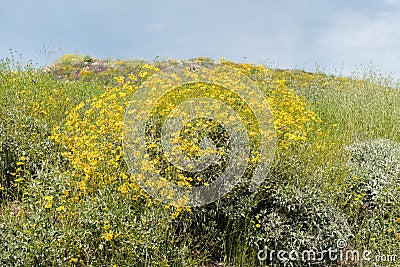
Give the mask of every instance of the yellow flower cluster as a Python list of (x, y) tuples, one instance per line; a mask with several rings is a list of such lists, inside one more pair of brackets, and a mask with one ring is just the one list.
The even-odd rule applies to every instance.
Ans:
[[(83, 195), (88, 194), (106, 185), (115, 184), (119, 193), (125, 194), (131, 190), (139, 191), (133, 176), (129, 174), (123, 160), (122, 138), (123, 122), (126, 109), (134, 92), (138, 89), (142, 81), (160, 70), (156, 66), (145, 64), (137, 74), (131, 74), (127, 77), (114, 77), (119, 86), (112, 88), (107, 88), (104, 93), (74, 107), (68, 112), (64, 125), (54, 128), (51, 139), (63, 145), (65, 150), (62, 154), (68, 161), (70, 175), (74, 178), (71, 187)], [(276, 80), (266, 79), (266, 67), (246, 64), (235, 64), (227, 62), (222, 62), (240, 69), (254, 79), (255, 84), (259, 86), (264, 93), (275, 121), (275, 126), (280, 143), (278, 148), (288, 148), (290, 144), (305, 140), (308, 132), (312, 129), (312, 123), (319, 120), (316, 114), (306, 108), (306, 102), (291, 89), (287, 87), (284, 80)], [(248, 128), (250, 137), (254, 129), (252, 116), (235, 96), (231, 94), (228, 89), (225, 93), (218, 92), (221, 88), (214, 86), (199, 86), (198, 93), (207, 97), (219, 99), (235, 107), (245, 114), (248, 113)], [(176, 102), (162, 102), (152, 111), (159, 112), (161, 117), (167, 113), (186, 95), (186, 91), (191, 89), (183, 87), (178, 90), (170, 90), (174, 96), (168, 97), (168, 101)], [(181, 141), (180, 149), (190, 158), (195, 158), (199, 156), (199, 140), (191, 138)], [(200, 182), (206, 185), (210, 182), (200, 177), (194, 178), (179, 174), (175, 182), (179, 185), (189, 187)], [(146, 148), (150, 151), (158, 146), (157, 142), (148, 142)], [(160, 164), (153, 159), (149, 161), (143, 167)], [(186, 125), (187, 134), (192, 134), (194, 125)], [(219, 155), (223, 155), (224, 151), (218, 150)], [(206, 120), (198, 123), (209, 124)], [(255, 155), (252, 160), (257, 160)], [(106, 239), (111, 239), (109, 234)], [(175, 215), (179, 214), (179, 210)]]
[(305, 100), (295, 92), (291, 85), (308, 88), (314, 78), (312, 74), (304, 72), (299, 73), (294, 71), (287, 70), (283, 71), (269, 69), (262, 65), (253, 65), (246, 63), (239, 64), (229, 61), (221, 60), (222, 64), (228, 65), (239, 70), (254, 80), (255, 84), (261, 88), (265, 92), (269, 107), (274, 117), (274, 122), (279, 140), (278, 149), (286, 149), (292, 144), (297, 142), (306, 140), (308, 132), (313, 129), (314, 124), (321, 121), (319, 117), (312, 111), (306, 108)]
[(302, 98), (285, 85), (285, 80), (278, 80), (273, 83), (273, 89), (267, 92), (267, 99), (274, 117), (275, 126), (280, 142), (278, 148), (287, 148), (294, 142), (307, 140), (307, 133), (311, 130), (314, 123), (322, 121), (313, 111), (307, 109), (306, 105)]
[[(124, 193), (131, 189), (138, 189), (136, 185), (130, 182), (123, 160), (122, 139), (122, 131), (125, 108), (129, 105), (129, 101), (132, 94), (138, 87), (135, 75), (129, 75), (128, 81), (123, 77), (116, 77), (116, 80), (122, 85), (114, 88), (106, 88), (105, 92), (99, 96), (88, 100), (84, 103), (79, 104), (67, 112), (64, 126), (54, 127), (51, 139), (63, 145), (65, 149), (61, 156), (67, 159), (70, 167), (68, 170), (72, 176), (71, 187), (82, 195), (89, 194), (95, 190), (111, 184), (120, 184), (117, 191)], [(149, 65), (144, 65), (141, 77), (145, 78), (158, 70)]]
[(53, 196), (45, 196), (44, 198), (46, 202), (45, 207), (47, 209), (48, 209), (52, 208), (53, 204)]

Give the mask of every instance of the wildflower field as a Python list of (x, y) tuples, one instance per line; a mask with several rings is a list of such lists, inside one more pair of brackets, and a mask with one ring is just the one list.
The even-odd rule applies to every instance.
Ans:
[[(100, 60), (87, 56), (66, 54), (44, 70), (7, 59), (0, 62), (0, 266), (360, 266), (400, 266), (400, 90), (395, 81), (378, 73), (368, 72), (353, 78), (301, 71), (272, 69), (265, 66), (199, 58), (185, 61), (190, 64), (211, 64), (231, 70), (248, 81), (250, 87), (261, 93), (265, 101), (261, 102), (273, 119), (271, 132), (275, 138), (273, 158), (268, 164), (268, 172), (261, 173), (263, 180), (255, 190), (249, 190), (249, 180), (257, 171), (257, 164), (265, 160), (259, 147), (263, 133), (260, 122), (239, 93), (209, 83), (193, 83), (176, 87), (164, 94), (152, 111), (151, 119), (142, 135), (145, 154), (124, 147), (126, 120), (134, 98), (144, 85), (150, 88), (156, 76), (185, 62), (170, 60), (146, 62), (139, 60)], [(231, 111), (239, 116), (235, 121), (243, 121), (249, 148), (240, 182), (234, 185), (217, 200), (203, 205), (190, 205), (184, 201), (160, 201), (149, 194), (142, 182), (146, 177), (131, 168), (127, 152), (137, 156), (144, 171), (153, 170), (170, 182), (184, 188), (211, 187), (217, 176), (231, 164), (229, 151), (235, 151), (228, 138), (229, 131), (206, 116), (186, 122), (172, 152), (199, 161), (203, 158), (214, 161), (209, 167), (197, 172), (184, 171), (160, 150), (162, 126), (175, 107), (193, 97), (207, 98), (230, 106)], [(324, 257), (304, 260), (301, 251), (327, 252), (329, 248), (345, 254), (347, 250), (359, 252), (359, 257)], [(265, 257), (266, 248), (270, 251), (286, 251), (285, 259), (272, 255)], [(361, 257), (366, 250), (369, 257)], [(220, 77), (229, 81), (232, 77)]]

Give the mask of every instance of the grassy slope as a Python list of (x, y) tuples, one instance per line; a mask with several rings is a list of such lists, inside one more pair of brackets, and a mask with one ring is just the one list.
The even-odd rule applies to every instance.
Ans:
[[(108, 189), (96, 196), (81, 202), (74, 209), (75, 218), (64, 218), (40, 208), (47, 203), (41, 197), (65, 190), (65, 180), (61, 177), (57, 160), (60, 148), (47, 142), (53, 126), (63, 121), (62, 113), (82, 101), (104, 92), (104, 84), (114, 85), (112, 77), (137, 72), (145, 62), (139, 61), (128, 62), (118, 61), (98, 62), (90, 58), (67, 57), (57, 62), (61, 67), (48, 73), (36, 72), (29, 68), (14, 73), (9, 69), (9, 63), (3, 64), (0, 99), (2, 124), (1, 142), (2, 146), (1, 163), (3, 168), (2, 179), (11, 179), (10, 173), (18, 173), (16, 164), (22, 156), (29, 158), (29, 164), (20, 170), (20, 176), (26, 180), (12, 185), (15, 196), (3, 193), (2, 211), (0, 219), (1, 241), (5, 243), (0, 258), (4, 264), (16, 264), (60, 265), (62, 261), (69, 265), (78, 265), (90, 261), (94, 264), (145, 265), (175, 266), (202, 264), (209, 261), (230, 262), (237, 266), (254, 266), (258, 262), (255, 257), (256, 249), (249, 243), (257, 237), (251, 227), (254, 214), (249, 214), (237, 222), (229, 222), (225, 229), (218, 222), (219, 216), (208, 210), (204, 213), (186, 214), (176, 220), (171, 219), (168, 212), (157, 206), (148, 208), (140, 201), (135, 204), (115, 193), (114, 189)], [(259, 232), (260, 236), (267, 237), (266, 243), (273, 241), (275, 235), (284, 237), (287, 225), (294, 227), (289, 232), (295, 234), (305, 233), (294, 228), (299, 227), (298, 221), (304, 217), (310, 223), (320, 224), (327, 234), (333, 226), (326, 221), (332, 215), (318, 216), (319, 205), (335, 205), (348, 219), (354, 237), (350, 243), (353, 248), (374, 250), (381, 253), (395, 254), (399, 252), (399, 241), (396, 236), (400, 231), (396, 218), (400, 217), (399, 202), (385, 211), (387, 205), (378, 206), (384, 213), (364, 211), (362, 219), (359, 210), (364, 204), (363, 199), (354, 200), (358, 193), (354, 176), (347, 166), (350, 154), (343, 148), (355, 142), (383, 138), (399, 142), (400, 108), (400, 92), (388, 86), (367, 80), (363, 81), (304, 72), (271, 70), (264, 78), (285, 79), (289, 86), (305, 99), (308, 106), (321, 117), (320, 131), (311, 132), (308, 142), (287, 153), (278, 156), (273, 172), (281, 184), (275, 188), (272, 207), (283, 207), (272, 212), (286, 213), (276, 220), (276, 232)], [(106, 225), (105, 221), (111, 221), (114, 233), (118, 231), (127, 236), (116, 243), (97, 240), (98, 232)], [(33, 102), (46, 106), (47, 113), (35, 113)], [(274, 226), (265, 210), (262, 219), (267, 228)], [(296, 208), (315, 204), (316, 209), (306, 210)], [(69, 80), (54, 79), (50, 73), (69, 78)], [(17, 188), (29, 185), (28, 193)], [(58, 92), (53, 90), (63, 90), (62, 98), (57, 99)], [(32, 173), (36, 169), (33, 182), (28, 179)], [(27, 96), (14, 94), (25, 90)], [(320, 212), (331, 212), (323, 207)], [(103, 72), (102, 67), (107, 67), (109, 71)], [(298, 237), (299, 242), (307, 239)], [(160, 61), (159, 65), (168, 64)], [(15, 151), (11, 155), (7, 151)]]

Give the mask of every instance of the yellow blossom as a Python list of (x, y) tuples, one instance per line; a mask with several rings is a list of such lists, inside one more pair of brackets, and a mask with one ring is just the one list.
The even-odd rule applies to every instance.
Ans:
[(107, 241), (111, 241), (114, 235), (113, 231), (111, 229), (110, 231), (102, 234), (101, 237)]
[(125, 185), (122, 185), (118, 187), (118, 191), (123, 194), (127, 193), (128, 191), (128, 186), (124, 184)]
[(56, 210), (60, 212), (65, 210), (64, 206), (59, 206)]
[(123, 83), (124, 81), (124, 77), (122, 76), (117, 76), (119, 77), (114, 77), (115, 80), (119, 83)]

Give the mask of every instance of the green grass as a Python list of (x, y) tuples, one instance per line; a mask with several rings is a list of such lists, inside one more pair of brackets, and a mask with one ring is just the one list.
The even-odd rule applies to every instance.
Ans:
[[(258, 266), (281, 266), (276, 256), (272, 262), (257, 260), (257, 253), (266, 246), (271, 250), (301, 251), (314, 248), (320, 251), (329, 247), (335, 248), (339, 239), (346, 239), (348, 249), (371, 250), (374, 255), (397, 255), (397, 261), (374, 262), (383, 266), (398, 266), (400, 261), (400, 172), (390, 172), (388, 168), (400, 169), (400, 162), (391, 155), (400, 139), (400, 90), (392, 87), (395, 82), (374, 74), (361, 80), (326, 75), (322, 73), (312, 74), (297, 70), (288, 71), (270, 70), (261, 75), (254, 69), (253, 77), (267, 93), (266, 81), (282, 79), (306, 101), (306, 105), (322, 119), (309, 134), (307, 141), (297, 143), (287, 150), (279, 150), (265, 184), (253, 194), (243, 190), (214, 203), (182, 213), (177, 217), (171, 216), (175, 209), (166, 209), (162, 203), (149, 203), (149, 199), (134, 192), (119, 194), (119, 180), (83, 197), (70, 190), (72, 173), (69, 163), (61, 154), (66, 147), (49, 139), (55, 126), (64, 126), (67, 113), (75, 106), (107, 91), (106, 86), (117, 86), (113, 76), (138, 74), (145, 61), (98, 61), (106, 70), (97, 71), (92, 65), (95, 60), (88, 56), (70, 55), (63, 57), (45, 72), (7, 60), (0, 64), (0, 202), (0, 264), (4, 266)], [(373, 153), (365, 153), (363, 143), (385, 138), (396, 143), (389, 146), (371, 143)], [(374, 186), (380, 178), (384, 181), (373, 197), (368, 194), (368, 186)], [(338, 266), (346, 261), (323, 262), (316, 266)], [(177, 62), (155, 62), (161, 68)], [(348, 163), (358, 155), (365, 155), (352, 165)], [(294, 266), (306, 266), (302, 261), (293, 261)], [(109, 241), (103, 237), (104, 233), (113, 233)], [(121, 173), (127, 167), (121, 163)], [(81, 75), (73, 76), (78, 69)], [(50, 202), (46, 196), (54, 196)], [(345, 148), (354, 145), (352, 149)]]

